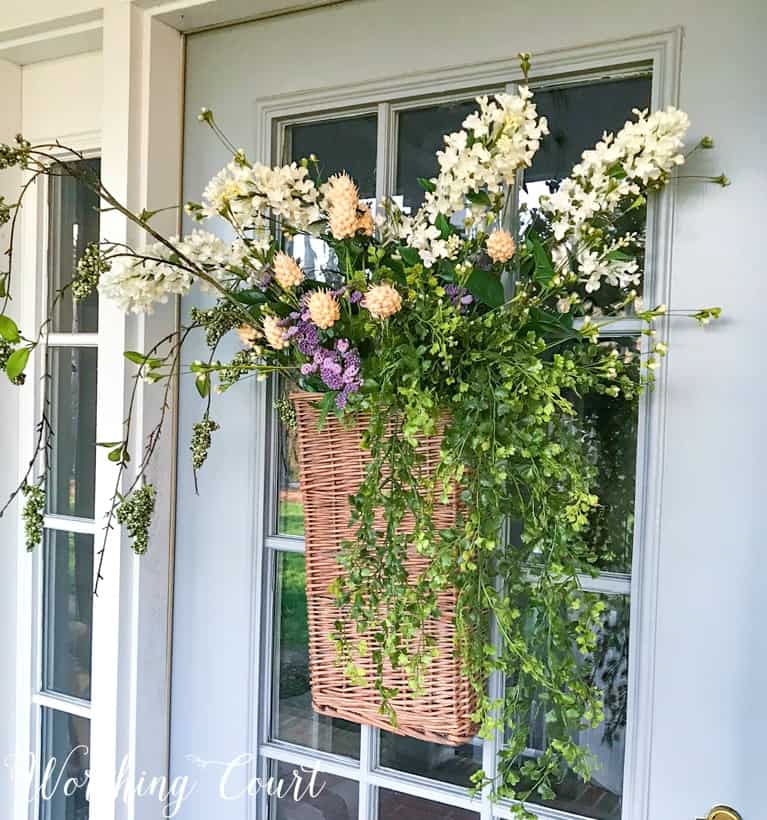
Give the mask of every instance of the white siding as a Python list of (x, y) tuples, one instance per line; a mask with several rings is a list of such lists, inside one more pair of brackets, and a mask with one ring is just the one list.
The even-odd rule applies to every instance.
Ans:
[[(19, 549), (17, 534), (17, 505), (13, 506), (0, 521), (0, 758), (13, 751), (15, 740), (15, 703), (16, 611), (16, 571)], [(5, 503), (7, 489), (15, 484), (18, 467), (18, 389), (9, 383), (4, 374), (0, 374), (0, 465), (1, 504)], [(21, 70), (16, 66), (0, 61), (0, 96), (3, 100), (0, 122), (0, 141), (11, 140), (21, 127)], [(12, 785), (6, 771), (0, 772), (0, 816), (11, 816)], [(13, 201), (21, 176), (5, 171), (0, 177), (0, 195), (4, 195), (8, 201)], [(6, 229), (0, 231), (0, 247), (6, 247), (8, 233)]]

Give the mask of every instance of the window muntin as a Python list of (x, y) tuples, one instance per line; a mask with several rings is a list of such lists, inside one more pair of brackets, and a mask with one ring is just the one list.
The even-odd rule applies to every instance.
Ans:
[[(610, 628), (623, 652), (621, 664), (611, 663), (616, 676), (609, 691), (618, 693), (608, 705), (607, 723), (580, 741), (590, 744), (608, 772), (596, 772), (591, 783), (578, 792), (578, 781), (565, 778), (552, 805), (565, 816), (617, 820), (621, 813), (627, 680), (629, 595), (631, 584), (637, 433), (639, 418), (638, 403), (604, 406), (598, 401), (579, 407), (584, 434), (591, 438), (603, 496), (609, 498), (594, 536), (596, 549), (608, 556), (602, 563), (603, 573), (597, 578), (581, 578), (584, 589), (610, 594), (610, 612), (623, 611), (625, 618), (610, 617), (619, 625)], [(361, 802), (360, 820), (382, 819), (394, 796), (424, 818), (445, 816), (447, 803), (460, 819), (477, 816), (481, 804), (483, 817), (496, 813), (508, 817), (509, 808), (495, 809), (483, 799), (470, 797), (465, 781), (480, 761), (490, 777), (496, 772), (499, 741), (475, 742), (429, 760), (429, 744), (405, 739), (365, 726), (361, 728), (360, 764), (348, 767), (348, 775), (369, 790), (369, 799)], [(578, 147), (574, 136), (558, 146), (539, 169), (535, 164), (525, 177), (527, 188), (520, 191), (521, 221), (543, 191), (552, 190), (570, 172), (581, 151), (595, 144), (605, 128), (620, 129), (634, 107), (645, 107), (649, 104), (650, 80), (646, 70), (611, 81), (578, 80), (535, 92), (541, 114), (571, 122), (579, 110), (590, 117), (589, 128), (580, 130), (586, 142)], [(454, 95), (446, 108), (445, 98), (379, 105), (379, 124), (388, 118), (388, 126), (378, 132), (377, 157), (387, 156), (388, 171), (377, 169), (377, 195), (398, 197), (406, 175), (402, 152), (416, 141), (437, 146), (443, 133), (460, 128), (466, 96)], [(279, 556), (283, 551), (296, 552), (303, 523), (291, 433), (277, 426), (273, 491), (277, 506), (266, 547)], [(314, 763), (324, 772), (331, 765), (323, 754), (304, 747), (288, 752), (280, 745), (279, 757)], [(637, 343), (631, 322), (615, 324), (605, 335), (624, 347)], [(414, 134), (418, 121), (439, 123), (432, 134)], [(610, 103), (600, 107), (593, 101), (601, 88), (608, 88)], [(426, 148), (420, 151), (424, 177), (435, 174), (436, 164), (426, 169)], [(531, 753), (535, 753), (534, 742), (538, 725), (531, 715)], [(284, 146), (291, 145), (291, 124), (283, 126)], [(438, 800), (434, 803), (421, 799), (424, 789)], [(262, 751), (268, 761), (272, 753), (269, 740)], [(610, 121), (597, 122), (606, 111)], [(265, 581), (274, 589), (275, 578)], [(415, 189), (409, 193), (415, 205)], [(286, 157), (299, 159), (298, 152)], [(641, 214), (641, 230), (646, 216)]]

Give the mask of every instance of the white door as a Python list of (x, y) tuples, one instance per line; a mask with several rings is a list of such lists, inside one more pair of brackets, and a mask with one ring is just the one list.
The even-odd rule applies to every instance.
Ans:
[[(602, 728), (581, 736), (602, 764), (588, 784), (566, 775), (553, 799), (535, 808), (542, 817), (611, 820), (695, 820), (717, 803), (730, 803), (748, 820), (767, 817), (761, 797), (760, 732), (766, 725), (760, 697), (767, 673), (763, 636), (753, 627), (764, 613), (758, 532), (765, 532), (750, 506), (763, 479), (747, 446), (756, 432), (764, 387), (755, 388), (739, 366), (709, 381), (706, 360), (759, 342), (738, 320), (709, 334), (670, 327), (671, 355), (657, 390), (637, 407), (609, 405), (582, 408), (593, 425), (605, 509), (593, 534), (613, 555), (592, 585), (608, 604), (601, 643), (608, 719)], [(547, 51), (533, 60), (533, 88), (553, 130), (524, 181), (523, 204), (569, 173), (580, 152), (630, 117), (632, 109), (678, 103), (693, 109), (694, 139), (716, 129), (732, 177), (736, 164), (747, 178), (750, 141), (739, 145), (734, 122), (750, 116), (746, 104), (725, 118), (703, 103), (716, 76), (706, 72), (706, 51), (716, 60), (726, 60), (728, 37), (746, 36), (748, 11), (757, 19), (757, 4), (742, 3), (740, 28), (732, 30), (724, 10), (702, 24), (693, 2), (651, 3), (640, 15), (628, 2), (589, 18), (551, 3), (511, 15), (507, 2), (486, 2), (470, 9), (459, 3), (380, 0), (339, 6), (195, 35), (188, 38), (184, 197), (196, 200), (205, 183), (227, 160), (226, 152), (195, 119), (201, 105), (212, 108), (222, 129), (253, 158), (270, 163), (317, 153), (326, 174), (345, 168), (359, 181), (362, 197), (398, 196), (411, 208), (420, 202), (416, 177), (431, 177), (442, 134), (459, 128), (477, 94), (502, 90), (517, 78), (513, 51)], [(181, 809), (181, 818), (266, 818), (284, 820), (486, 819), (510, 816), (510, 807), (470, 796), (471, 773), (498, 774), (503, 744), (475, 741), (455, 750), (316, 716), (309, 698), (301, 509), (292, 443), (276, 421), (270, 386), (244, 383), (213, 401), (211, 417), (222, 423), (196, 497), (186, 456), (191, 426), (205, 412), (192, 388), (182, 390), (175, 600), (172, 775), (190, 773), (201, 784)], [(740, 281), (721, 281), (718, 232), (700, 235), (698, 225), (727, 224), (734, 204), (747, 206), (748, 190), (698, 192), (687, 187), (649, 207), (645, 294), (648, 304), (671, 301), (680, 307), (721, 302), (733, 316), (750, 309), (747, 294), (765, 286), (743, 267)], [(326, 788), (318, 798), (268, 800), (252, 778), (287, 776), (298, 766), (318, 768)], [(322, 248), (303, 244), (295, 250), (308, 267), (329, 264)], [(634, 344), (636, 329), (629, 323), (614, 332), (624, 345)], [(545, 727), (531, 723), (529, 752), (534, 755)], [(740, 422), (723, 433), (722, 422), (737, 404)], [(680, 30), (668, 26), (682, 22), (687, 28), (685, 54)], [(719, 465), (711, 465), (705, 451), (716, 452)]]

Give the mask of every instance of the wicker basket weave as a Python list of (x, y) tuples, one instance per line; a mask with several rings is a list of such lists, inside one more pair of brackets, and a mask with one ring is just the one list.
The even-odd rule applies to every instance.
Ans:
[[(295, 393), (290, 396), (296, 408), (301, 491), (303, 497), (310, 660), (313, 709), (319, 713), (377, 727), (408, 736), (449, 745), (459, 745), (474, 737), (477, 728), (470, 718), (477, 702), (471, 686), (463, 672), (454, 647), (456, 594), (452, 591), (441, 594), (438, 601), (440, 617), (427, 623), (427, 632), (436, 639), (438, 655), (428, 667), (425, 678), (425, 693), (415, 698), (407, 693), (406, 676), (400, 671), (389, 669), (385, 674), (385, 684), (402, 692), (392, 702), (397, 718), (396, 729), (380, 711), (380, 697), (371, 685), (351, 685), (337, 661), (335, 649), (329, 637), (339, 616), (339, 609), (327, 589), (341, 571), (337, 558), (340, 543), (350, 536), (350, 496), (356, 492), (362, 481), (369, 453), (360, 447), (360, 434), (366, 422), (363, 417), (353, 429), (343, 428), (333, 416), (328, 417), (322, 430), (318, 431), (319, 410), (315, 406), (321, 394)], [(438, 504), (433, 511), (436, 528), (445, 528), (454, 524), (458, 510), (457, 493), (453, 493), (448, 504)], [(427, 470), (435, 466), (439, 457), (441, 435), (422, 438), (421, 448)], [(408, 559), (407, 567), (411, 575), (424, 568), (424, 559), (413, 553)], [(373, 680), (373, 665), (369, 654), (355, 660), (365, 671), (368, 680)], [(359, 639), (354, 629), (350, 623), (349, 635)]]

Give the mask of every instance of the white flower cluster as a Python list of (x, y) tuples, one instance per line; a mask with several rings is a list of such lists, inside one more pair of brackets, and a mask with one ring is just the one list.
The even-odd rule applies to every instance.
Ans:
[(523, 85), (516, 93), (476, 98), (480, 108), (465, 119), (462, 131), (444, 136), (445, 148), (437, 153), (440, 168), (439, 175), (431, 181), (434, 189), (426, 194), (424, 204), (410, 225), (409, 241), (419, 252), (427, 268), (440, 258), (453, 258), (461, 244), (443, 239), (434, 222), (441, 213), (448, 219), (466, 210), (465, 225), (469, 227), (476, 224), (489, 212), (494, 215), (499, 207), (505, 187), (513, 182), (517, 170), (530, 165), (544, 135), (548, 133), (546, 118), (539, 118), (529, 89)]
[(209, 181), (204, 192), (201, 214), (208, 217), (220, 215), (242, 228), (263, 226), (265, 218), (270, 215), (281, 218), (290, 226), (304, 231), (321, 217), (318, 203), (319, 193), (306, 168), (296, 163), (272, 168), (260, 164), (252, 165), (235, 160), (231, 162)]
[(623, 286), (638, 283), (639, 275), (637, 263), (624, 258), (619, 249), (626, 244), (621, 240), (604, 245), (594, 238), (592, 221), (597, 217), (608, 217), (629, 201), (665, 184), (674, 168), (685, 161), (681, 151), (690, 120), (684, 112), (670, 107), (648, 116), (646, 111), (635, 111), (638, 120), (626, 124), (616, 136), (607, 133), (594, 149), (583, 152), (581, 160), (555, 193), (541, 198), (540, 209), (550, 219), (555, 240), (569, 245), (569, 251), (559, 251), (562, 261), (573, 256), (588, 292), (598, 289), (602, 281)]
[[(128, 258), (124, 261), (120, 258), (112, 265), (112, 269), (101, 276), (99, 290), (105, 297), (117, 303), (122, 310), (135, 313), (151, 312), (154, 303), (165, 303), (170, 295), (183, 295), (190, 290), (195, 279), (194, 273), (171, 260), (174, 254), (163, 244), (157, 243), (147, 248), (138, 258)], [(229, 243), (206, 231), (196, 230), (183, 238), (173, 237), (169, 240), (179, 255), (195, 265), (205, 269), (208, 275), (223, 283), (231, 277), (231, 267), (242, 267), (247, 251), (245, 244), (239, 240)], [(202, 289), (210, 289), (210, 285), (203, 279), (198, 279)]]
[(156, 244), (146, 249), (143, 253), (146, 258), (128, 258), (115, 261), (110, 271), (103, 274), (99, 283), (99, 291), (102, 296), (116, 303), (122, 311), (135, 313), (152, 313), (154, 304), (167, 302), (170, 295), (183, 295), (191, 289), (193, 278), (189, 272), (171, 263), (164, 261), (167, 251), (164, 245)]

